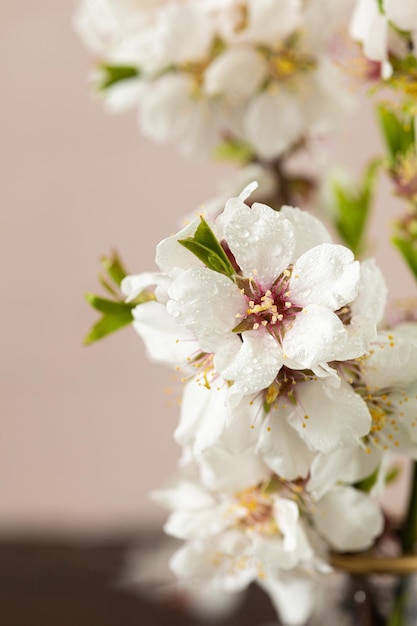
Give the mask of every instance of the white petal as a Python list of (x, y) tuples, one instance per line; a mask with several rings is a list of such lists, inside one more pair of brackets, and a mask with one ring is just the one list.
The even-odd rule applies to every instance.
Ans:
[(117, 83), (107, 90), (106, 90), (104, 103), (106, 111), (112, 114), (125, 112), (138, 106), (141, 90), (139, 81), (134, 79), (131, 79)]
[(375, 326), (380, 323), (384, 315), (387, 297), (387, 286), (383, 274), (376, 264), (375, 259), (371, 258), (361, 263), (361, 275), (357, 298), (350, 304), (353, 317), (358, 315), (372, 319)]
[(200, 218), (196, 218), (173, 236), (168, 237), (161, 241), (157, 246), (155, 260), (161, 270), (170, 276), (177, 276), (180, 270), (185, 270), (194, 267), (201, 267), (202, 263), (198, 258), (177, 241), (193, 236), (200, 222)]
[(292, 262), (295, 245), (295, 240), (292, 225), (286, 218), (266, 205), (256, 203), (250, 208), (245, 205), (239, 207), (234, 210), (224, 228), (224, 234), (227, 242), (245, 276), (252, 276), (256, 271), (255, 278), (263, 287), (268, 288), (272, 283)]
[(290, 626), (301, 626), (306, 623), (316, 605), (315, 581), (312, 577), (292, 575), (285, 574), (284, 576), (274, 578), (270, 577), (260, 581), (260, 585), (263, 587), (270, 597), (277, 611), (284, 623)]
[(127, 275), (122, 281), (121, 286), (121, 290), (127, 297), (127, 302), (134, 300), (144, 289), (157, 284), (161, 276), (161, 274), (154, 272), (145, 272), (138, 275)]
[(372, 390), (385, 389), (395, 387), (403, 389), (417, 380), (417, 324), (407, 324), (389, 331), (379, 333), (378, 340), (373, 347), (371, 355), (362, 361), (362, 375), (366, 383)]
[(247, 4), (249, 12), (249, 23), (246, 30), (241, 33), (243, 37), (252, 41), (258, 41), (264, 45), (268, 43), (275, 44), (281, 39), (283, 39), (299, 26), (300, 16), (299, 4), (293, 0), (280, 0), (278, 4), (276, 0), (247, 0)]
[[(215, 351), (228, 335), (229, 342), (233, 340), (231, 330), (236, 326), (238, 314), (244, 315), (247, 307), (246, 299), (235, 284), (228, 278), (222, 274), (212, 271), (205, 267), (189, 269), (182, 273), (172, 284), (169, 290), (170, 300), (167, 305), (168, 312), (172, 315), (176, 322), (193, 331), (198, 338), (203, 351), (211, 352)], [(240, 341), (236, 335), (235, 340)]]
[(181, 404), (181, 413), (180, 422), (174, 434), (175, 440), (182, 446), (191, 445), (195, 454), (215, 444), (222, 434), (226, 426), (228, 418), (228, 411), (225, 406), (226, 388), (220, 389), (215, 388), (209, 389), (200, 384), (196, 380), (192, 380), (185, 386)]
[(200, 509), (214, 508), (217, 504), (215, 499), (206, 488), (196, 482), (188, 480), (181, 480), (172, 487), (155, 490), (151, 492), (152, 499), (168, 509), (174, 511), (180, 509), (190, 512), (194, 512)]
[(155, 141), (165, 141), (176, 138), (182, 131), (190, 105), (189, 100), (190, 81), (187, 77), (176, 74), (168, 74), (142, 88), (140, 103), (141, 113), (140, 117), (141, 129), (144, 135)]
[(342, 551), (352, 551), (363, 550), (370, 547), (382, 531), (384, 523), (382, 513), (379, 506), (366, 494), (351, 487), (337, 487), (326, 495), (315, 505), (314, 520), (319, 531), (334, 549)]
[(369, 59), (382, 62), (387, 60), (388, 49), (388, 22), (386, 16), (377, 13), (372, 23), (367, 36), (364, 42), (364, 53)]
[(299, 364), (298, 368), (309, 369), (316, 365), (334, 360), (347, 343), (347, 332), (339, 318), (326, 307), (319, 305), (309, 305), (302, 310), (291, 324), (286, 327), (283, 341), (284, 363), (288, 357), (293, 363), (289, 366), (294, 368), (294, 362)]
[(234, 103), (245, 99), (251, 96), (259, 87), (265, 78), (267, 71), (267, 67), (261, 56), (254, 49), (247, 47), (238, 47), (234, 48), (230, 48), (215, 58), (205, 72), (203, 88), (208, 95), (221, 95), (226, 98), (229, 102)]
[(272, 382), (281, 367), (283, 362), (282, 351), (277, 341), (266, 331), (262, 328), (257, 331), (248, 331), (243, 333), (240, 344), (220, 346), (214, 358), (214, 364), (216, 369), (225, 380), (233, 381), (238, 393), (249, 394), (267, 388)]
[(154, 301), (150, 301), (135, 307), (132, 312), (134, 318), (133, 326), (145, 344), (148, 358), (154, 361), (164, 363), (175, 366), (186, 364), (189, 356), (198, 348), (198, 344), (195, 335), (191, 332), (177, 324), (167, 312), (165, 305)]
[(289, 286), (291, 300), (301, 306), (312, 303), (321, 304), (333, 310), (337, 310), (352, 301), (357, 296), (360, 277), (360, 266), (358, 261), (354, 261), (353, 253), (347, 248), (341, 245), (324, 243), (313, 248), (304, 253), (295, 263)]
[(349, 30), (353, 39), (360, 41), (364, 41), (367, 36), (373, 22), (379, 11), (377, 3), (373, 0), (357, 0), (353, 15), (351, 19)]
[(291, 96), (264, 91), (250, 101), (245, 118), (245, 131), (247, 138), (261, 158), (271, 159), (280, 155), (288, 148), (299, 140), (304, 131), (305, 125), (297, 100)]
[(287, 218), (292, 224), (295, 236), (296, 246), (294, 252), (294, 258), (296, 259), (313, 247), (323, 243), (331, 243), (331, 238), (330, 234), (323, 224), (319, 220), (309, 213), (298, 208), (287, 206), (283, 206), (280, 211), (280, 214)]
[(359, 438), (368, 434), (371, 424), (371, 417), (366, 404), (358, 394), (347, 384), (342, 382), (341, 386), (337, 389), (319, 381), (311, 381), (297, 385), (297, 401), (300, 406), (299, 410), (294, 412), (289, 421), (310, 447), (324, 453), (329, 453), (337, 448), (353, 446), (359, 442)]
[(214, 33), (211, 21), (207, 19), (207, 15), (198, 4), (186, 3), (167, 3), (165, 8), (161, 10), (159, 14), (160, 20), (159, 27), (162, 37), (162, 42), (166, 52), (166, 56), (169, 61), (180, 63), (189, 61), (202, 59), (208, 54)]
[(320, 499), (340, 481), (351, 484), (358, 482), (372, 475), (377, 468), (381, 460), (381, 456), (376, 450), (372, 449), (368, 455), (361, 446), (355, 445), (351, 447), (339, 449), (332, 453), (328, 454), (320, 454), (316, 456), (311, 465), (310, 478), (308, 482), (308, 490), (316, 500)]
[(304, 441), (294, 429), (294, 428), (287, 423), (287, 415), (290, 411), (281, 407), (277, 410), (272, 409), (270, 413), (264, 420), (259, 436), (258, 450), (264, 460), (275, 473), (288, 480), (294, 480), (298, 478), (306, 478), (309, 472), (311, 462), (314, 457), (314, 453), (310, 450)]
[(255, 454), (253, 448), (249, 448), (239, 453), (233, 452), (221, 447), (221, 440), (219, 444), (206, 449), (197, 457), (201, 470), (201, 481), (211, 489), (233, 494), (246, 489), (249, 485), (253, 485), (267, 480), (270, 476), (270, 470), (259, 456)]

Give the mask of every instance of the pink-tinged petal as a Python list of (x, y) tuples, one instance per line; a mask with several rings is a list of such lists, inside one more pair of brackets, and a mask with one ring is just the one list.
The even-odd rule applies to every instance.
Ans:
[[(180, 275), (173, 282), (169, 290), (170, 300), (167, 305), (168, 312), (176, 322), (194, 332), (198, 339), (202, 350), (208, 352), (213, 352), (223, 343), (237, 323), (237, 314), (243, 315), (246, 311), (247, 305), (245, 297), (231, 280), (222, 274), (212, 271), (205, 267), (189, 269)], [(237, 336), (235, 341), (239, 341)]]
[(371, 417), (366, 404), (362, 399), (348, 384), (342, 383), (338, 389), (324, 384), (320, 381), (311, 381), (297, 385), (297, 403), (289, 422), (312, 449), (328, 454), (338, 448), (348, 447), (359, 443), (359, 438), (368, 434), (371, 426)]
[(293, 322), (286, 327), (283, 341), (284, 363), (286, 363), (287, 357), (294, 367), (294, 362), (298, 363), (297, 369), (309, 369), (317, 365), (334, 360), (346, 345), (347, 339), (347, 331), (340, 319), (334, 313), (324, 306), (312, 304), (306, 307), (297, 316)]
[(227, 242), (245, 276), (253, 276), (265, 288), (269, 287), (273, 282), (292, 262), (295, 245), (294, 233), (291, 223), (277, 212), (265, 205), (258, 203), (254, 203), (251, 208), (244, 205), (234, 211), (229, 222), (224, 226), (224, 234)]
[(312, 460), (315, 455), (295, 430), (287, 421), (287, 416), (292, 412), (288, 409), (281, 408), (280, 406), (278, 410), (271, 410), (270, 414), (264, 419), (259, 435), (259, 439), (257, 450), (268, 465), (274, 472), (287, 480), (294, 480), (298, 478), (307, 478)]
[(154, 361), (165, 363), (174, 366), (185, 365), (190, 355), (198, 349), (198, 343), (194, 334), (186, 329), (178, 325), (168, 313), (165, 305), (154, 301), (151, 301), (137, 306), (132, 312), (134, 318), (133, 326), (145, 344), (148, 358)]
[(295, 263), (289, 285), (291, 301), (301, 306), (312, 303), (321, 304), (333, 310), (337, 310), (352, 301), (357, 296), (360, 278), (360, 265), (358, 261), (354, 261), (353, 253), (347, 248), (341, 245), (324, 243), (313, 248), (304, 253)]
[(238, 391), (243, 394), (249, 394), (267, 388), (272, 382), (283, 364), (282, 350), (277, 341), (266, 331), (259, 329), (259, 331), (248, 331), (243, 333), (240, 345), (220, 345), (214, 360), (215, 368), (225, 380), (233, 381)]
[(287, 218), (292, 224), (295, 236), (296, 246), (294, 252), (294, 258), (297, 259), (308, 250), (323, 243), (331, 243), (331, 238), (330, 234), (323, 224), (316, 218), (307, 212), (295, 207), (283, 206), (280, 211), (280, 214)]
[(341, 486), (335, 488), (314, 505), (314, 521), (318, 530), (334, 549), (342, 551), (354, 551), (363, 550), (372, 546), (375, 540), (379, 536), (383, 529), (384, 522), (382, 513), (378, 504), (371, 500), (368, 495), (351, 487)]

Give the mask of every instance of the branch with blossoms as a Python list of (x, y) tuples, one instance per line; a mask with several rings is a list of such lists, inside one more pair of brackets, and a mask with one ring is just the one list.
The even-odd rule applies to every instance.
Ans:
[[(380, 170), (389, 175), (394, 193), (404, 201), (406, 212), (397, 219), (392, 241), (417, 279), (417, 157), (415, 136), (417, 11), (414, 0), (364, 0), (343, 3), (326, 0), (194, 0), (138, 3), (110, 0), (80, 1), (75, 21), (78, 33), (100, 59), (93, 79), (107, 109), (115, 112), (138, 106), (141, 132), (155, 142), (175, 141), (184, 155), (232, 160), (238, 169), (225, 192), (207, 203), (200, 216), (186, 216), (178, 233), (162, 241), (156, 249), (157, 271), (128, 275), (117, 255), (104, 260), (106, 298), (90, 294), (87, 301), (103, 315), (85, 340), (89, 343), (131, 324), (143, 341), (149, 357), (179, 370), (183, 386), (180, 418), (174, 436), (182, 451), (176, 479), (153, 496), (172, 511), (164, 530), (185, 542), (171, 562), (181, 584), (192, 592), (234, 595), (255, 581), (270, 595), (283, 624), (303, 625), (315, 611), (335, 553), (383, 554), (389, 539), (398, 554), (414, 554), (417, 530), (417, 469), (413, 477), (407, 511), (399, 528), (388, 518), (380, 501), (387, 484), (397, 477), (392, 458), (417, 459), (417, 318), (390, 325), (385, 320), (387, 287), (375, 260), (368, 257), (367, 229)], [(357, 183), (327, 176), (329, 162), (321, 138), (338, 130), (355, 97), (342, 78), (345, 71), (370, 88), (387, 153), (369, 161)], [(389, 626), (405, 626), (407, 583), (399, 582)], [(334, 243), (326, 225), (313, 214), (323, 212), (325, 188), (331, 208), (327, 222), (342, 243)], [(349, 30), (355, 55), (337, 58), (343, 30)]]

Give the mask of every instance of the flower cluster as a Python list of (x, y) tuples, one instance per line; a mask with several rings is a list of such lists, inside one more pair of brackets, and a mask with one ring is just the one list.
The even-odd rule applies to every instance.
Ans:
[(328, 47), (343, 14), (341, 3), (330, 0), (243, 0), (189, 0), (177, 1), (149, 0), (142, 2), (111, 0), (81, 0), (75, 20), (77, 31), (102, 62), (98, 80), (109, 108), (115, 112), (139, 104), (141, 132), (155, 141), (177, 140), (183, 152), (191, 155), (206, 154), (224, 142), (242, 143), (261, 159), (273, 159), (312, 133), (325, 132), (336, 124), (346, 109), (347, 91), (333, 88), (338, 80), (335, 68), (330, 62)]
[(156, 260), (160, 271), (127, 276), (121, 286), (130, 302), (153, 287), (153, 297), (133, 308), (134, 326), (146, 345), (150, 358), (180, 369), (184, 386), (180, 420), (174, 436), (183, 450), (179, 478), (154, 496), (172, 511), (165, 531), (187, 541), (172, 560), (173, 569), (188, 586), (235, 593), (255, 580), (267, 591), (285, 624), (303, 624), (313, 610), (318, 586), (328, 567), (329, 551), (357, 551), (371, 547), (384, 528), (383, 513), (374, 497), (383, 489), (389, 456), (394, 450), (417, 459), (417, 325), (408, 322), (390, 330), (378, 330), (384, 313), (386, 294), (385, 282), (373, 259), (359, 263), (347, 247), (333, 243), (327, 229), (314, 216), (287, 205), (276, 211), (264, 204), (246, 202), (256, 187), (255, 182), (227, 202), (218, 216), (202, 215), (157, 246)]

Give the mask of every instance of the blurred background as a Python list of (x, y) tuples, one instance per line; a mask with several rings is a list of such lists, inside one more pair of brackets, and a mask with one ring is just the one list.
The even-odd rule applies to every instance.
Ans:
[[(219, 192), (219, 181), (232, 173), (232, 167), (184, 160), (173, 147), (152, 145), (138, 134), (135, 114), (108, 117), (88, 87), (92, 60), (72, 31), (73, 0), (25, 2), (18, 0), (1, 7), (0, 31), (2, 91), (0, 124), (2, 141), (2, 227), (0, 231), (2, 262), (1, 384), (0, 489), (0, 536), (106, 537), (161, 527), (165, 514), (148, 497), (149, 490), (162, 485), (174, 469), (179, 452), (172, 438), (179, 411), (170, 371), (147, 361), (141, 342), (129, 328), (91, 347), (82, 347), (82, 339), (97, 317), (84, 301), (84, 293), (98, 290), (99, 256), (117, 247), (131, 273), (154, 269), (154, 245), (177, 228), (179, 218)], [(391, 298), (416, 296), (414, 282), (395, 251), (387, 245), (389, 227), (397, 209), (386, 182), (382, 182), (378, 196), (378, 211), (371, 228), (377, 258), (389, 282)], [(355, 173), (370, 155), (380, 153), (378, 134), (365, 104), (356, 110), (338, 137), (329, 143), (335, 161), (350, 166)]]

